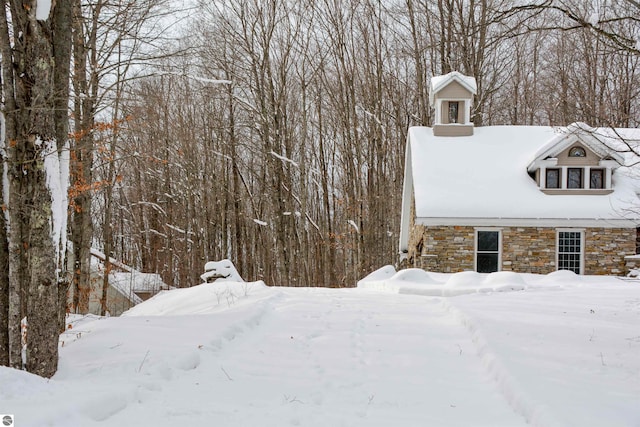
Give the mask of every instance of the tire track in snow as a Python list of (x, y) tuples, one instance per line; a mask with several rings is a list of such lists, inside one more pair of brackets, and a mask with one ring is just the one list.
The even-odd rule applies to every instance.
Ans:
[[(160, 378), (152, 372), (159, 366), (147, 359), (144, 370), (150, 373), (149, 389), (141, 390), (135, 398), (143, 404), (150, 425), (164, 425), (162, 419), (192, 419), (213, 420), (216, 425), (303, 425), (311, 427), (343, 424), (346, 419), (354, 426), (386, 426), (390, 425), (511, 426), (524, 424), (524, 419), (507, 404), (475, 356), (468, 332), (436, 298), (425, 304), (423, 297), (372, 295), (349, 291), (283, 289), (280, 294), (271, 295), (246, 305), (228, 309), (210, 316), (182, 320), (174, 328), (197, 328), (204, 346), (196, 351), (192, 338), (183, 340), (199, 357), (191, 357), (188, 350), (178, 349), (176, 359), (161, 359), (169, 373), (166, 378)], [(109, 418), (110, 426), (125, 419), (140, 407), (135, 404)], [(466, 354), (458, 354), (457, 343), (462, 344)]]
[(523, 417), (527, 423), (535, 427), (558, 427), (563, 426), (552, 415), (544, 405), (537, 402), (528, 395), (502, 362), (498, 354), (493, 351), (477, 323), (473, 319), (451, 303), (449, 298), (443, 298), (441, 303), (445, 310), (464, 326), (471, 336), (471, 340), (476, 350), (477, 355), (481, 360), (482, 366), (497, 385), (498, 389), (512, 409)]
[[(259, 328), (273, 308), (273, 304), (283, 296), (280, 291), (266, 297), (248, 304), (230, 308), (220, 313), (202, 315), (204, 318), (218, 318), (223, 313), (233, 313), (232, 319), (224, 319), (229, 323), (213, 333), (217, 336), (206, 344), (185, 350), (170, 358), (161, 355), (159, 359), (153, 360), (156, 356), (152, 351), (147, 353), (138, 373), (145, 376), (141, 378), (136, 376), (132, 377), (132, 384), (128, 389), (105, 393), (97, 397), (92, 395), (81, 404), (81, 411), (84, 416), (97, 422), (104, 422), (113, 417), (119, 418), (125, 416), (130, 405), (134, 408), (144, 402), (163, 400), (167, 388), (174, 388), (178, 384), (190, 381), (191, 378), (201, 376), (201, 365), (216, 363), (217, 357), (229, 344)], [(193, 317), (187, 316), (181, 320), (181, 316), (176, 316), (173, 321), (193, 326)], [(208, 324), (211, 320), (202, 322)]]

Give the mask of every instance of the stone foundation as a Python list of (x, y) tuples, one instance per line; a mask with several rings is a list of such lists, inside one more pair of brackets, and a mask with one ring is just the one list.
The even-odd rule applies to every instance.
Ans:
[[(439, 272), (454, 272), (475, 270), (475, 227), (467, 226), (447, 226), (427, 227), (420, 225), (413, 225), (409, 239), (408, 266)], [(502, 234), (502, 249), (501, 270), (525, 273), (544, 274), (556, 271), (556, 247), (557, 229), (545, 227), (500, 227)], [(625, 256), (635, 254), (636, 230), (619, 228), (585, 228), (584, 233), (585, 246), (584, 251), (584, 275), (626, 275)]]

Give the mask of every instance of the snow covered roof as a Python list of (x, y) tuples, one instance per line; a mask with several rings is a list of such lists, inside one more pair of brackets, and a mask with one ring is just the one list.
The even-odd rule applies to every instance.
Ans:
[(109, 284), (118, 292), (125, 297), (135, 305), (140, 303), (143, 301), (139, 296), (135, 294), (134, 285), (132, 281), (128, 280), (131, 273), (111, 273), (109, 277)]
[(445, 75), (435, 76), (431, 78), (430, 91), (429, 90), (430, 103), (433, 104), (435, 94), (452, 82), (456, 81), (473, 94), (476, 94), (477, 90), (477, 84), (474, 77), (466, 76), (457, 71), (453, 71)]
[[(412, 193), (415, 197), (415, 222), (429, 225), (514, 226), (518, 225), (545, 226), (592, 226), (596, 223), (602, 227), (622, 226), (631, 227), (640, 221), (640, 201), (636, 193), (637, 181), (632, 178), (629, 168), (620, 167), (613, 174), (613, 192), (607, 195), (561, 194), (548, 195), (541, 191), (526, 169), (534, 158), (554, 147), (548, 144), (561, 140), (561, 130), (539, 126), (493, 126), (476, 128), (473, 137), (435, 137), (431, 128), (413, 127), (409, 129), (406, 155), (401, 238), (407, 239)], [(626, 130), (627, 134), (637, 134), (640, 138), (640, 129)]]
[[(109, 284), (120, 293), (136, 304), (142, 301), (135, 293), (138, 292), (144, 293), (151, 292), (158, 292), (162, 290), (168, 290), (169, 286), (165, 284), (159, 274), (153, 273), (143, 273), (124, 264), (110, 257), (110, 262), (112, 266), (123, 271), (112, 271), (109, 275)], [(103, 262), (106, 258), (103, 252), (91, 247), (91, 267), (93, 271), (104, 274), (104, 266)]]
[(128, 294), (131, 292), (158, 292), (161, 290), (168, 290), (169, 288), (162, 280), (159, 274), (151, 273), (142, 273), (135, 270), (131, 272), (110, 272), (109, 283), (118, 289), (123, 291)]

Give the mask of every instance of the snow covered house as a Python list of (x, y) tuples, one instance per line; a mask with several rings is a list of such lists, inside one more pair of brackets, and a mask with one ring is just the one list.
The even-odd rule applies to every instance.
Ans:
[(640, 201), (633, 163), (627, 144), (634, 147), (640, 145), (640, 129), (594, 129), (580, 123), (561, 128), (538, 126), (502, 126), (474, 127), (470, 120), (470, 108), (476, 89), (475, 79), (454, 72), (431, 79), (430, 101), (436, 113), (433, 128), (413, 127), (408, 130), (399, 249), (403, 265), (439, 272), (473, 271), (490, 272), (505, 270), (545, 274), (562, 268), (581, 274), (625, 274), (625, 256), (636, 254), (636, 228), (640, 223)]
[[(161, 291), (171, 289), (168, 285), (164, 283), (159, 274), (151, 273), (142, 273), (110, 257), (112, 271), (109, 274), (107, 294), (107, 309), (112, 316), (118, 316), (132, 307), (150, 298)], [(89, 309), (90, 314), (100, 314), (101, 308), (102, 289), (105, 271), (104, 265), (105, 257), (104, 253), (92, 248), (91, 252), (92, 258), (90, 274)], [(67, 294), (67, 303), (70, 308), (73, 301), (73, 287)]]

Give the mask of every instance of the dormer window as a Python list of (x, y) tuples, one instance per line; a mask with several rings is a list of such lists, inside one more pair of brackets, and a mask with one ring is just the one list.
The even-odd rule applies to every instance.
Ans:
[(604, 185), (605, 179), (604, 169), (591, 169), (590, 172), (590, 188), (593, 189), (602, 189), (606, 187)]
[(534, 159), (527, 167), (527, 172), (537, 183), (541, 191), (548, 195), (608, 195), (614, 191), (613, 173), (620, 165), (624, 163), (624, 159), (618, 152), (612, 151), (592, 135), (574, 132), (569, 134), (558, 134), (537, 153)]
[[(542, 190), (549, 190), (548, 194), (566, 194), (567, 190), (575, 191), (575, 194), (609, 194), (611, 191), (611, 168), (607, 165), (601, 165), (607, 167), (594, 167), (590, 166), (582, 167), (578, 167), (558, 166), (554, 165), (551, 167), (542, 167), (540, 172), (542, 173), (540, 185)], [(594, 192), (591, 190), (602, 190), (607, 192)]]
[(567, 189), (576, 189), (583, 188), (583, 168), (567, 168)]
[(586, 152), (584, 148), (580, 147), (574, 147), (570, 149), (568, 156), (571, 157), (583, 158), (586, 157)]
[(556, 189), (560, 188), (560, 169), (554, 168), (549, 168), (551, 169), (546, 169), (546, 188)]

